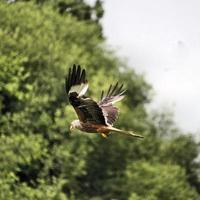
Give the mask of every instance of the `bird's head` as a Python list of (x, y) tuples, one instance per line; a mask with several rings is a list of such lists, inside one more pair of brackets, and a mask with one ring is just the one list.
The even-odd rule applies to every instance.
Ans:
[(71, 122), (70, 127), (70, 132), (71, 132), (75, 129), (80, 127), (80, 123), (79, 120), (75, 120)]

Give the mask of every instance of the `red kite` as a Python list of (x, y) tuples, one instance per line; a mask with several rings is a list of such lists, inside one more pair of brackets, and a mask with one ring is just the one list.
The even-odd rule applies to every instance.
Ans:
[(119, 86), (118, 81), (113, 87), (111, 84), (106, 94), (102, 90), (101, 98), (98, 103), (90, 98), (85, 96), (85, 94), (88, 88), (88, 82), (86, 78), (86, 71), (79, 66), (73, 65), (73, 68), (70, 67), (68, 77), (66, 77), (66, 91), (68, 95), (70, 104), (73, 106), (79, 119), (71, 122), (70, 130), (75, 128), (85, 132), (96, 133), (100, 133), (103, 137), (107, 137), (110, 132), (116, 132), (130, 135), (136, 137), (143, 138), (143, 136), (138, 135), (133, 133), (133, 132), (121, 130), (113, 127), (113, 124), (116, 120), (118, 116), (118, 109), (112, 105), (115, 103), (123, 99), (125, 91), (123, 88), (123, 84)]

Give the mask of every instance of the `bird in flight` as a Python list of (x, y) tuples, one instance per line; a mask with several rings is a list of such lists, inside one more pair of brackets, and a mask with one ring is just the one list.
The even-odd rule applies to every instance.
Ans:
[(85, 69), (81, 69), (80, 65), (73, 65), (73, 67), (69, 68), (69, 72), (66, 78), (66, 82), (65, 84), (70, 104), (73, 106), (78, 117), (78, 119), (71, 122), (70, 131), (76, 128), (82, 131), (92, 133), (100, 133), (104, 138), (108, 136), (110, 132), (115, 132), (130, 135), (134, 137), (143, 138), (143, 136), (134, 133), (130, 131), (126, 131), (113, 127), (113, 124), (116, 120), (118, 116), (118, 110), (113, 104), (123, 99), (125, 91), (123, 88), (123, 84), (119, 86), (118, 82), (114, 85), (111, 84), (107, 92), (106, 91), (105, 95), (103, 90), (101, 96), (99, 103), (90, 98), (85, 96), (88, 88), (88, 82), (86, 78), (86, 73)]

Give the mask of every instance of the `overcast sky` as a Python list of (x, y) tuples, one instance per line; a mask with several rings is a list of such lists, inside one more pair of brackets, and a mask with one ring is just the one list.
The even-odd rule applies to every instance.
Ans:
[(175, 115), (175, 119), (178, 124), (183, 130), (195, 132), (200, 131), (200, 0), (141, 0), (104, 0), (105, 13), (103, 21), (104, 33), (107, 38), (107, 43), (117, 50), (119, 55), (126, 57), (130, 66), (134, 68), (137, 72), (145, 74), (147, 80), (152, 84), (156, 94), (152, 106), (157, 109), (164, 106), (168, 106), (174, 110)]
[(155, 92), (155, 96), (152, 106), (157, 109), (164, 106), (168, 106), (174, 110), (176, 122), (184, 131), (200, 132), (200, 0), (141, 0), (105, 0), (104, 3), (105, 14), (102, 22), (104, 29), (104, 33), (107, 38), (108, 44), (118, 51), (119, 55), (127, 58), (129, 65), (134, 68), (137, 72), (145, 74), (146, 80), (152, 84)]

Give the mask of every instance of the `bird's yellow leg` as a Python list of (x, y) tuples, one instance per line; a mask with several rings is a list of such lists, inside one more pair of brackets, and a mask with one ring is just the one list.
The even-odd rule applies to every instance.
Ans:
[(105, 138), (109, 137), (108, 136), (107, 134), (103, 133), (101, 133), (101, 136)]

